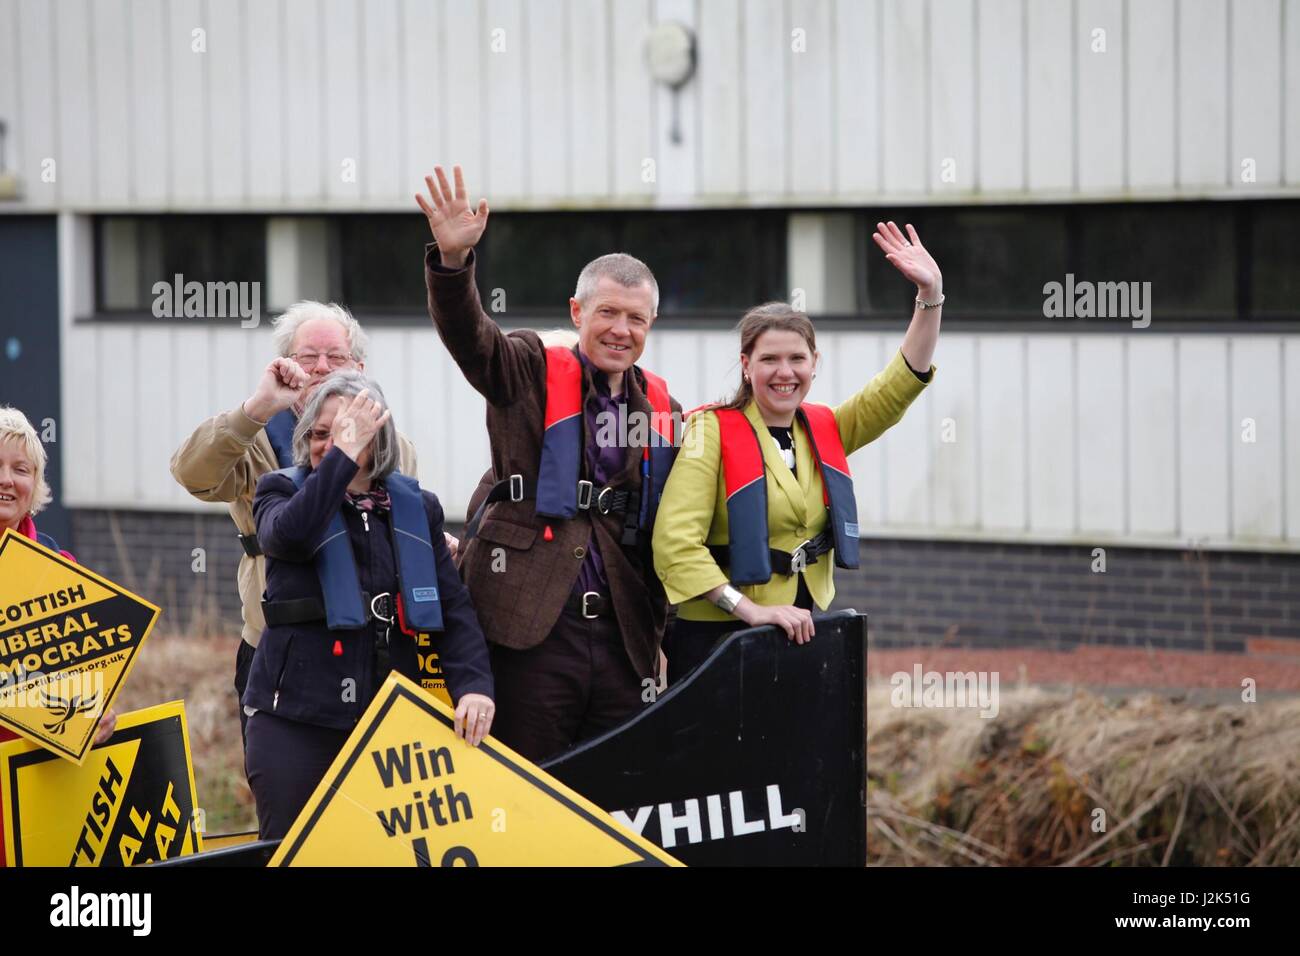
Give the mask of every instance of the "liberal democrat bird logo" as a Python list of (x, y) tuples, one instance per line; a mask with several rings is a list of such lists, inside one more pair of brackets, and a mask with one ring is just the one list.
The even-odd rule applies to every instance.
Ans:
[(58, 718), (53, 721), (44, 725), (45, 729), (56, 734), (63, 734), (70, 719), (76, 715), (94, 713), (98, 707), (98, 694), (94, 694), (87, 700), (83, 701), (80, 695), (74, 696), (69, 700), (50, 695), (43, 689), (42, 694), (42, 705), (54, 711)]

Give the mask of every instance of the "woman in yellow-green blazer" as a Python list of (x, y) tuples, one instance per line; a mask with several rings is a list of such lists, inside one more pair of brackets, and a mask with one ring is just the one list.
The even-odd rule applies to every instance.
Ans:
[(697, 410), (688, 420), (682, 444), (660, 503), (653, 533), (655, 567), (670, 602), (678, 605), (677, 618), (663, 642), (671, 683), (703, 660), (720, 637), (738, 628), (775, 624), (799, 645), (813, 637), (812, 608), (827, 609), (834, 595), (833, 567), (857, 567), (858, 527), (846, 457), (896, 424), (932, 378), (943, 298), (941, 272), (909, 223), (906, 236), (892, 223), (878, 223), (874, 239), (889, 261), (918, 288), (916, 307), (899, 352), (862, 390), (836, 408), (805, 403), (819, 359), (812, 322), (785, 303), (769, 303), (750, 310), (739, 323), (742, 385), (731, 401)]

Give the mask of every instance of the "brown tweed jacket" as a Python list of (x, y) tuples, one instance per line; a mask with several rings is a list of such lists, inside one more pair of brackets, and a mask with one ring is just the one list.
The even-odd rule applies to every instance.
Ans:
[[(504, 501), (489, 506), (475, 538), (462, 547), (461, 569), (488, 641), (521, 650), (540, 644), (553, 628), (574, 585), (593, 534), (600, 547), (615, 613), (630, 661), (642, 677), (655, 677), (667, 607), (661, 584), (655, 574), (647, 535), (644, 548), (625, 548), (620, 544), (622, 515), (585, 511), (572, 521), (535, 515), (533, 500), (516, 503)], [(494, 475), (502, 477), (517, 473), (536, 481), (539, 468), (546, 396), (545, 348), (535, 331), (519, 330), (506, 335), (482, 308), (475, 281), (473, 253), (464, 270), (443, 269), (434, 245), (425, 249), (429, 310), (439, 335), (470, 384), (487, 399), (486, 421)], [(629, 446), (623, 471), (609, 483), (614, 488), (639, 488), (642, 448)], [(652, 413), (639, 374), (624, 377), (629, 412)], [(585, 404), (594, 386), (584, 365), (582, 392)], [(673, 412), (680, 416), (681, 405), (672, 399)], [(552, 529), (553, 540), (544, 540), (545, 527)]]

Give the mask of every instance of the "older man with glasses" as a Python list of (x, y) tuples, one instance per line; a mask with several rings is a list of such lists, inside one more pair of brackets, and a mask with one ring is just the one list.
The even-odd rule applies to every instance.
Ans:
[[(235, 687), (242, 700), (256, 647), (265, 626), (261, 603), (265, 582), (265, 568), (254, 529), (253, 500), (257, 482), (265, 474), (293, 465), (292, 436), (299, 414), (322, 381), (339, 369), (364, 371), (367, 336), (357, 321), (342, 306), (303, 300), (290, 307), (274, 322), (274, 340), (278, 356), (267, 365), (252, 395), (237, 407), (205, 420), (175, 452), (170, 463), (172, 475), (194, 498), (227, 503), (244, 551), (238, 567), (238, 586), (242, 605), (243, 629), (236, 660)], [(417, 477), (416, 454), (411, 441), (398, 434), (399, 472), (410, 477)], [(241, 732), (246, 739), (247, 715), (240, 707)]]

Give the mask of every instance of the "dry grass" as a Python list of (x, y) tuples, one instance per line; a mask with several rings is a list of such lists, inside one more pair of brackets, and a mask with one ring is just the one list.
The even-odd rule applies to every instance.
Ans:
[[(1300, 863), (1300, 700), (1195, 706), (1148, 694), (1113, 703), (1088, 693), (1052, 694), (1033, 689), (1003, 692), (998, 717), (984, 720), (973, 710), (892, 708), (889, 684), (874, 684), (868, 696), (868, 860), (873, 865), (1295, 865)], [(1105, 831), (1094, 830), (1095, 809), (1105, 811)]]
[[(176, 699), (185, 701), (198, 801), (205, 813), (206, 833), (217, 834), (256, 830), (256, 817), (252, 795), (246, 780), (236, 694), (233, 685), (236, 651), (240, 637), (227, 633), (221, 623), (217, 588), (235, 588), (235, 582), (209, 573), (195, 573), (185, 595), (178, 594), (174, 581), (162, 579), (160, 554), (152, 554), (142, 567), (139, 553), (128, 548), (118, 516), (111, 513), (109, 523), (121, 572), (119, 583), (164, 608), (161, 618), (146, 642), (114, 707), (121, 713)], [(201, 517), (194, 515), (194, 547), (208, 546)]]
[(115, 706), (120, 713), (176, 699), (185, 701), (199, 805), (205, 810), (207, 833), (216, 834), (257, 829), (252, 796), (243, 770), (243, 752), (233, 680), (237, 637), (189, 637), (160, 625), (145, 643)]

